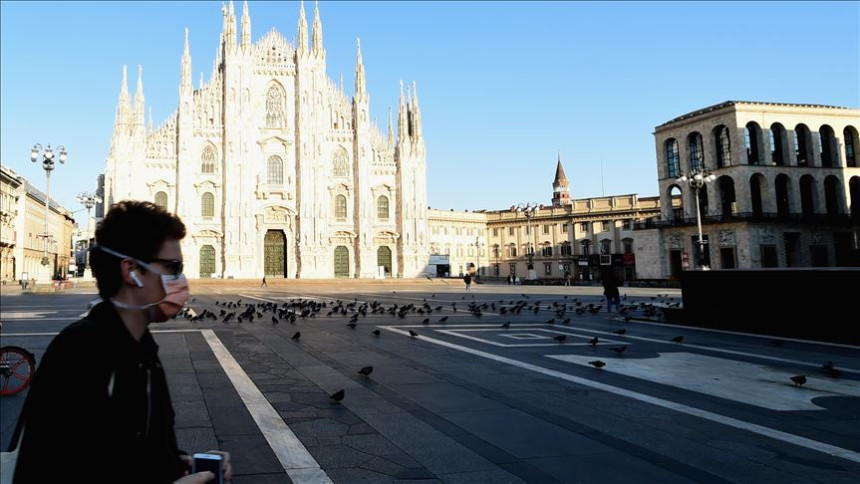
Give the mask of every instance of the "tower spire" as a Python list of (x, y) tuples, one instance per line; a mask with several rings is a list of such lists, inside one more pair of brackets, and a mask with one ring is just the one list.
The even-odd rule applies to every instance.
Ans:
[(553, 195), (552, 202), (553, 206), (571, 205), (571, 201), (569, 191), (569, 183), (561, 163), (560, 156), (560, 149), (558, 155), (557, 167), (555, 177), (553, 184)]
[(421, 117), (418, 99), (417, 88), (417, 83), (413, 80), (412, 93), (413, 94), (412, 101), (413, 131), (416, 138), (420, 138), (422, 133), (421, 121)]
[(247, 0), (245, 0), (243, 7), (243, 13), (241, 22), (242, 30), (241, 45), (243, 49), (249, 48), (251, 44), (251, 22), (249, 14), (249, 10)]
[(322, 29), (321, 22), (319, 14), (318, 1), (315, 1), (315, 5), (313, 27), (312, 35), (313, 39), (313, 52), (317, 54), (323, 51)]
[(305, 1), (301, 0), (300, 5), (300, 9), (298, 25), (298, 48), (299, 52), (307, 52), (307, 28), (306, 15), (304, 7), (304, 2)]
[(357, 55), (355, 81), (355, 95), (357, 100), (363, 100), (366, 96), (366, 86), (365, 73), (362, 56), (360, 38), (357, 38)]

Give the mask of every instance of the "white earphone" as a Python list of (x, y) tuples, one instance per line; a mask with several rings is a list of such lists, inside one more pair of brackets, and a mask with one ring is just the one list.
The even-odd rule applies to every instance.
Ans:
[(129, 275), (138, 287), (143, 287), (143, 284), (135, 271), (131, 271), (130, 270)]

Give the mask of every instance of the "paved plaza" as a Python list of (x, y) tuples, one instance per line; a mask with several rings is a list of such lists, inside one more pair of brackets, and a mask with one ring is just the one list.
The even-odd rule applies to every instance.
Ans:
[[(182, 318), (152, 327), (167, 373), (176, 413), (180, 447), (192, 452), (220, 448), (232, 453), (235, 483), (328, 482), (563, 483), (710, 482), (855, 482), (860, 474), (860, 347), (708, 330), (661, 322), (655, 307), (680, 303), (679, 289), (621, 288), (628, 315), (607, 314), (599, 287), (544, 287), (474, 284), (468, 293), (460, 280), (385, 281), (270, 281), (267, 288), (254, 281), (192, 281), (194, 320)], [(2, 299), (2, 343), (27, 347), (40, 358), (55, 333), (85, 314), (96, 289), (80, 289), (54, 294), (22, 294), (4, 288)], [(0, 398), (0, 439), (5, 450), (26, 394)], [(841, 372), (837, 377), (820, 369), (828, 361)], [(792, 375), (807, 375), (805, 386), (794, 385)], [(338, 402), (329, 397), (342, 389), (344, 398)], [(366, 376), (358, 371), (370, 365), (373, 370)]]

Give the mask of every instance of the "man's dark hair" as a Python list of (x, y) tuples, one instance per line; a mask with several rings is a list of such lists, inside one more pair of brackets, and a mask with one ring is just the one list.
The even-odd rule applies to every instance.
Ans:
[(100, 297), (105, 300), (114, 296), (122, 285), (121, 273), (119, 269), (121, 258), (98, 249), (99, 245), (145, 262), (150, 262), (157, 256), (166, 240), (171, 239), (180, 240), (186, 236), (186, 227), (178, 217), (151, 202), (127, 200), (112, 205), (109, 211), (96, 230), (95, 236), (96, 246), (91, 250), (90, 263), (99, 291)]

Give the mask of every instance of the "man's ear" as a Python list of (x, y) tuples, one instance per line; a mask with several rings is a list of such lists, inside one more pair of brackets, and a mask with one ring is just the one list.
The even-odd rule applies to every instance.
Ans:
[(138, 287), (142, 287), (142, 282), (138, 273), (136, 273), (137, 265), (132, 259), (123, 259), (120, 264), (121, 277), (124, 283)]

